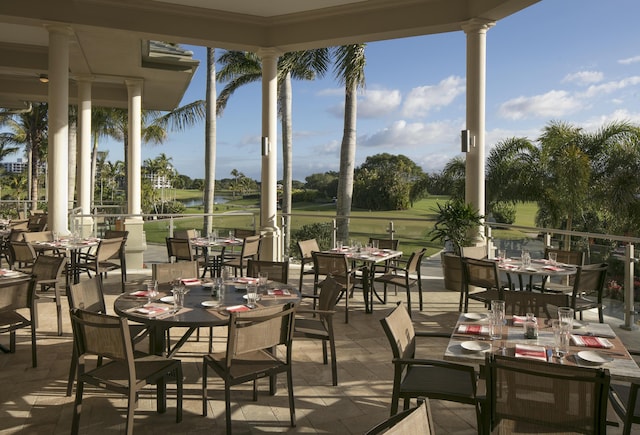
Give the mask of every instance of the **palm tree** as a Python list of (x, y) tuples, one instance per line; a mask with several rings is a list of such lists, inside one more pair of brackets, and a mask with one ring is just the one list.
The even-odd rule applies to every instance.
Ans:
[(498, 202), (508, 202), (512, 203), (536, 200), (539, 196), (541, 190), (539, 169), (540, 151), (532, 142), (525, 138), (513, 138), (501, 141), (492, 148), (487, 158), (486, 170), (487, 200), (491, 205)]
[(32, 103), (31, 110), (15, 113), (8, 110), (0, 110), (0, 126), (7, 127), (9, 131), (2, 133), (1, 139), (1, 143), (8, 146), (13, 145), (24, 146), (28, 157), (29, 167), (29, 179), (31, 183), (31, 210), (37, 209), (38, 195), (38, 183), (39, 169), (47, 154), (48, 124), (48, 105), (45, 103)]
[[(322, 76), (326, 72), (329, 61), (329, 52), (327, 48), (312, 50), (286, 53), (278, 59), (278, 108), (282, 126), (283, 196), (282, 213), (287, 214), (291, 213), (292, 179), (292, 154), (293, 146), (292, 123), (292, 102), (291, 79), (313, 80), (318, 76)], [(262, 80), (262, 66), (259, 56), (250, 52), (230, 51), (220, 56), (220, 63), (223, 65), (218, 75), (219, 80), (228, 82), (218, 97), (217, 109), (220, 115), (224, 109), (230, 96), (240, 87), (246, 84)], [(290, 235), (290, 217), (286, 216), (284, 240), (285, 251), (288, 251)]]
[(356, 137), (357, 102), (357, 90), (364, 86), (365, 44), (354, 44), (338, 47), (335, 51), (335, 75), (339, 82), (345, 85), (344, 128), (340, 154), (340, 165), (336, 211), (337, 217), (337, 236), (339, 240), (349, 240), (349, 218), (351, 210), (353, 191), (353, 184), (355, 165)]

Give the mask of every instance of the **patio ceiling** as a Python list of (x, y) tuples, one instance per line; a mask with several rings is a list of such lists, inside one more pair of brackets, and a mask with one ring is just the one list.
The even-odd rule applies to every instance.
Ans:
[[(93, 77), (92, 103), (98, 106), (127, 107), (127, 94), (123, 79), (134, 78), (144, 80), (143, 107), (147, 109), (170, 110), (178, 105), (199, 63), (186, 55), (149, 51), (149, 40), (253, 51), (263, 48), (276, 48), (282, 52), (454, 31), (460, 31), (462, 23), (475, 18), (494, 22), (540, 1), (538, 0), (254, 0), (22, 0), (0, 2), (0, 107), (23, 107), (23, 101), (47, 101), (47, 85), (38, 81), (39, 74), (48, 74), (48, 32), (45, 25), (66, 25), (72, 30), (70, 49), (70, 73), (72, 80), (86, 74)], [(70, 86), (70, 101), (75, 103), (75, 86)]]

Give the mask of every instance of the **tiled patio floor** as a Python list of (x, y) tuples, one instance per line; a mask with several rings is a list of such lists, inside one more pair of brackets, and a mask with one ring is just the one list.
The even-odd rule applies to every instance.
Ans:
[[(266, 383), (261, 383), (258, 402), (251, 402), (250, 384), (233, 389), (233, 429), (236, 434), (287, 433), (315, 433), (360, 434), (388, 416), (392, 384), (391, 352), (379, 322), (395, 301), (404, 299), (402, 294), (395, 296), (392, 290), (388, 306), (375, 303), (374, 314), (365, 314), (361, 295), (355, 295), (349, 324), (344, 324), (340, 313), (336, 317), (339, 387), (331, 386), (330, 367), (322, 365), (320, 344), (314, 341), (297, 340), (294, 346), (294, 387), (296, 403), (297, 427), (291, 429), (288, 424), (288, 406), (284, 376), (280, 376), (277, 396), (268, 396)], [(38, 368), (31, 368), (29, 338), (26, 330), (19, 334), (16, 354), (0, 354), (0, 434), (66, 434), (70, 432), (73, 398), (65, 396), (72, 342), (69, 320), (65, 317), (63, 337), (56, 336), (55, 312), (53, 303), (39, 303)], [(169, 385), (168, 412), (162, 415), (155, 413), (155, 390), (151, 388), (141, 395), (135, 419), (135, 433), (140, 434), (164, 432), (174, 434), (191, 434), (225, 431), (223, 385), (214, 377), (209, 378), (210, 396), (208, 417), (201, 417), (201, 356), (206, 348), (206, 338), (197, 343), (193, 337), (177, 357), (182, 360), (185, 377), (184, 415), (182, 423), (175, 424), (175, 403), (172, 399), (172, 385)], [(425, 300), (424, 312), (415, 313), (416, 328), (438, 331), (451, 331), (457, 317), (458, 294), (443, 289), (438, 259), (427, 259), (423, 265)], [(80, 433), (93, 435), (123, 433), (127, 401), (117, 395), (86, 388), (83, 403)], [(432, 406), (438, 434), (476, 434), (475, 417), (472, 408), (462, 405), (433, 401)], [(426, 358), (442, 358), (447, 339), (432, 338), (421, 342), (420, 355)], [(629, 347), (640, 348), (638, 333), (619, 330), (619, 320), (608, 318)], [(108, 276), (106, 289), (108, 309), (119, 292), (119, 275)], [(129, 273), (130, 288), (150, 272), (143, 270)], [(215, 332), (214, 346), (224, 347), (224, 332), (220, 329)], [(1, 335), (0, 343), (8, 343), (8, 335)], [(292, 278), (297, 279), (298, 269), (292, 269)], [(612, 428), (609, 433), (620, 433), (619, 428)]]

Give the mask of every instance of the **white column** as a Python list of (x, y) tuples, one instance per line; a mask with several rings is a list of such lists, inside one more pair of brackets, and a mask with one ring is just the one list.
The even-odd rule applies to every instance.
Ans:
[[(78, 207), (80, 207), (82, 215), (88, 215), (91, 211), (91, 123), (92, 102), (91, 99), (92, 83), (92, 78), (89, 76), (84, 76), (79, 78), (77, 82), (78, 92), (78, 120), (77, 124), (78, 134), (78, 156), (77, 160), (78, 170), (78, 174), (76, 182), (77, 186)], [(83, 217), (83, 236), (91, 232), (93, 221), (91, 218)]]
[(274, 49), (261, 49), (258, 53), (262, 62), (262, 138), (261, 151), (262, 155), (261, 190), (261, 207), (260, 228), (263, 239), (261, 247), (261, 258), (267, 260), (279, 260), (282, 256), (280, 233), (277, 220), (277, 83), (277, 63), (279, 53)]
[(466, 154), (466, 167), (465, 200), (479, 210), (480, 214), (485, 215), (485, 106), (486, 84), (486, 31), (496, 23), (480, 19), (473, 19), (461, 25), (467, 36), (466, 113), (467, 128), (475, 139), (475, 144)]
[(142, 99), (142, 80), (126, 80), (129, 100), (128, 103), (128, 202), (128, 214), (141, 214), (141, 121)]
[[(141, 215), (141, 147), (142, 123), (141, 119), (142, 103), (142, 80), (126, 80), (129, 100), (128, 105), (128, 209), (128, 215)], [(143, 263), (143, 254), (146, 249), (146, 240), (144, 234), (144, 223), (141, 216), (129, 216), (125, 221), (125, 228), (129, 233), (126, 245), (126, 261), (128, 270), (137, 269), (142, 269)]]
[(48, 90), (48, 211), (48, 226), (50, 230), (63, 234), (68, 234), (68, 126), (69, 84), (69, 40), (72, 32), (69, 28), (58, 26), (51, 26), (47, 27), (49, 34), (48, 73), (49, 77)]

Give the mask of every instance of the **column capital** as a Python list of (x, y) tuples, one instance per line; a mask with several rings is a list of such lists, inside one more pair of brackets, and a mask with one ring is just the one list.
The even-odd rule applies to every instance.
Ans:
[(125, 79), (124, 82), (128, 88), (130, 88), (141, 87), (143, 83), (143, 79), (137, 78), (127, 78), (129, 79)]
[(76, 76), (75, 77), (75, 81), (79, 83), (91, 83), (95, 80), (95, 76), (91, 74), (80, 74)]
[(53, 33), (70, 37), (74, 35), (74, 31), (71, 27), (58, 24), (46, 24), (48, 25), (44, 25), (45, 29), (51, 34)]
[(260, 58), (272, 57), (276, 58), (285, 53), (282, 50), (275, 47), (262, 47), (264, 48), (259, 48), (256, 53)]
[(484, 33), (491, 28), (496, 24), (496, 22), (488, 19), (480, 18), (473, 18), (462, 23), (461, 24), (461, 28), (464, 32), (468, 34), (473, 32), (480, 33)]

